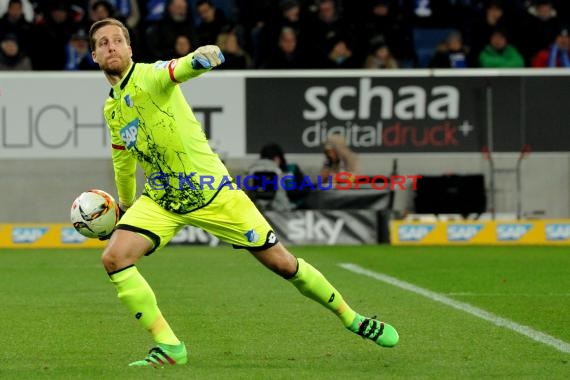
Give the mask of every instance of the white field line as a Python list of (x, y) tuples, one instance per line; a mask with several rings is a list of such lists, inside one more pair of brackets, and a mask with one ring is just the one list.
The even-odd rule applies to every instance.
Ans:
[(540, 298), (549, 297), (570, 297), (570, 293), (549, 293), (539, 294), (533, 293), (535, 294), (529, 293), (493, 293), (461, 292), (450, 292), (443, 294), (450, 296), (468, 296), (479, 297), (477, 296), (486, 297), (509, 297), (513, 296), (520, 297), (542, 297)]
[(446, 296), (417, 286), (390, 276), (369, 270), (352, 263), (342, 263), (338, 265), (345, 269), (358, 274), (364, 275), (391, 285), (420, 295), (437, 302), (441, 303), (477, 317), (492, 323), (497, 326), (503, 327), (509, 329), (536, 341), (552, 347), (564, 353), (570, 353), (570, 344), (554, 337), (504, 318), (498, 316), (494, 314), (465, 303), (457, 301)]

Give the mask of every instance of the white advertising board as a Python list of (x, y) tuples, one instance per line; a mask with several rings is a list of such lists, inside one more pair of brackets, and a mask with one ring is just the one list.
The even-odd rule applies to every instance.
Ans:
[[(0, 158), (34, 159), (41, 158), (110, 158), (110, 141), (102, 113), (102, 108), (110, 88), (102, 73), (0, 73)], [(212, 145), (223, 157), (239, 157), (245, 154), (245, 87), (243, 77), (228, 75), (221, 73), (210, 73), (182, 84), (183, 92), (194, 110), (196, 116), (210, 137)]]

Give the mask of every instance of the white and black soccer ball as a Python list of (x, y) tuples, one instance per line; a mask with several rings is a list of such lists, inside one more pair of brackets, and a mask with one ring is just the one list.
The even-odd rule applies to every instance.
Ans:
[(80, 194), (74, 201), (71, 208), (71, 221), (75, 229), (82, 235), (89, 238), (102, 238), (109, 235), (113, 230), (119, 219), (119, 209), (118, 205), (113, 197), (105, 191), (97, 189), (92, 189)]

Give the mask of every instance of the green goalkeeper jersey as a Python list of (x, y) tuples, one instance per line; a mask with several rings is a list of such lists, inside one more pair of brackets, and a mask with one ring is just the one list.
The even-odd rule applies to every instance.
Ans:
[(217, 193), (222, 184), (230, 179), (227, 169), (216, 154), (211, 150), (201, 126), (184, 97), (179, 84), (208, 70), (196, 70), (191, 67), (191, 55), (176, 60), (157, 62), (153, 64), (133, 63), (125, 77), (111, 89), (110, 95), (104, 106), (104, 115), (111, 135), (113, 164), (115, 172), (115, 178), (120, 202), (127, 207), (134, 203), (136, 192), (136, 162), (141, 166), (147, 179), (144, 193), (165, 209), (180, 214), (188, 213), (206, 205)]

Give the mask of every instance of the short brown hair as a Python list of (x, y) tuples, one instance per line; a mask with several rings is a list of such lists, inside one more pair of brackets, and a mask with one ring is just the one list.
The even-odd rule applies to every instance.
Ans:
[(108, 18), (95, 22), (90, 28), (89, 33), (89, 37), (90, 47), (92, 51), (94, 51), (96, 42), (94, 38), (94, 34), (101, 28), (105, 26), (112, 25), (120, 27), (126, 40), (128, 45), (131, 44), (129, 32), (125, 25), (120, 21), (116, 19), (112, 18)]

